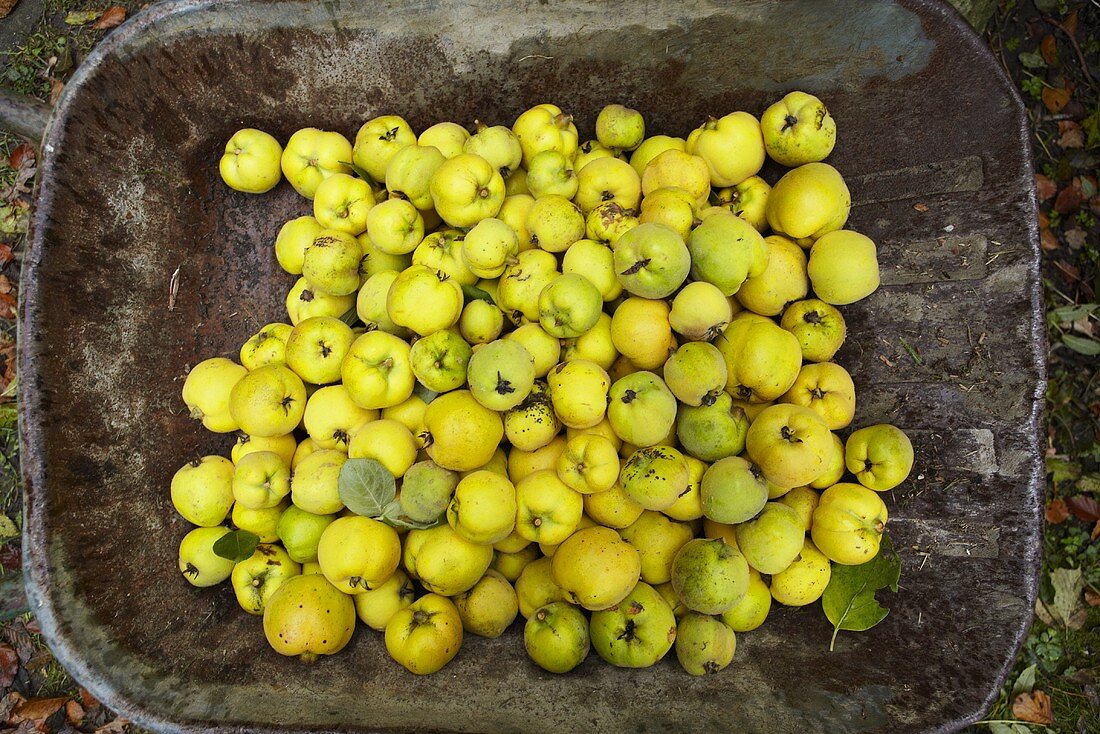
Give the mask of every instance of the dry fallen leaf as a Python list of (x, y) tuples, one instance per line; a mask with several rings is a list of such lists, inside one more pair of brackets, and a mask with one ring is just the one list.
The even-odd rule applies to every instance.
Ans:
[(1091, 540), (1096, 541), (1100, 536), (1100, 521), (1097, 521), (1091, 533)]
[(1066, 501), (1066, 505), (1069, 511), (1080, 520), (1091, 523), (1100, 520), (1100, 504), (1094, 498), (1083, 496), (1075, 496)]
[(0, 698), (0, 722), (7, 722), (13, 710), (27, 700), (17, 692), (13, 691)]
[(64, 83), (57, 79), (50, 79), (50, 83), (49, 104), (52, 106), (56, 106), (64, 89)]
[(1085, 139), (1084, 132), (1081, 127), (1077, 122), (1070, 120), (1064, 120), (1059, 122), (1059, 134), (1058, 145), (1064, 149), (1078, 149), (1084, 147)]
[(126, 9), (120, 6), (113, 6), (104, 12), (97, 22), (92, 25), (92, 29), (97, 30), (111, 29), (121, 24), (126, 19)]
[(1045, 518), (1048, 524), (1059, 524), (1065, 521), (1069, 516), (1069, 512), (1064, 500), (1060, 498), (1049, 501), (1045, 510)]
[(102, 704), (88, 691), (84, 687), (80, 686), (78, 690), (81, 702), (86, 709), (90, 709), (98, 707)]
[(17, 315), (17, 304), (15, 298), (10, 294), (0, 294), (0, 319), (14, 319)]
[(1058, 59), (1057, 46), (1056, 40), (1052, 34), (1047, 34), (1042, 40), (1040, 44), (1040, 52), (1044, 61), (1051, 66), (1056, 65)]
[(1100, 594), (1090, 589), (1086, 589), (1084, 594), (1086, 603), (1090, 606), (1100, 606)]
[(1054, 590), (1053, 610), (1064, 623), (1068, 624), (1077, 611), (1080, 605), (1080, 600), (1084, 586), (1081, 568), (1059, 568), (1050, 572), (1050, 580)]
[(1050, 698), (1044, 691), (1035, 691), (1028, 693), (1021, 693), (1013, 701), (1012, 710), (1013, 716), (1023, 721), (1046, 725), (1053, 723)]
[(119, 717), (96, 729), (94, 734), (122, 734), (128, 731), (130, 724), (129, 720)]
[(38, 698), (28, 699), (17, 706), (12, 712), (8, 720), (9, 724), (17, 725), (25, 721), (39, 722), (51, 716), (64, 706), (68, 700), (65, 696), (55, 698)]
[(1037, 196), (1040, 202), (1048, 200), (1057, 193), (1057, 185), (1047, 176), (1043, 174), (1036, 174), (1035, 179)]
[(913, 205), (914, 210), (920, 213), (924, 213), (929, 211), (929, 207), (922, 203), (918, 203)]
[(85, 716), (85, 711), (83, 707), (80, 703), (74, 700), (70, 700), (65, 705), (66, 717), (69, 723), (74, 726), (78, 726), (82, 723)]
[(0, 645), (0, 689), (6, 689), (10, 687), (16, 676), (18, 671), (18, 656), (14, 649), (8, 645)]
[(33, 165), (35, 157), (35, 152), (33, 147), (27, 143), (22, 143), (13, 149), (9, 157), (9, 165), (13, 168), (18, 170), (23, 167), (25, 163), (29, 163)]
[(1058, 114), (1064, 109), (1071, 99), (1071, 89), (1045, 86), (1042, 91), (1042, 99), (1044, 104), (1052, 114)]
[(1039, 213), (1040, 239), (1042, 250), (1051, 251), (1058, 249), (1059, 243), (1049, 226), (1049, 217), (1045, 212), (1041, 211)]
[(0, 19), (7, 17), (17, 4), (18, 4), (19, 0), (0, 0)]
[(1075, 227), (1064, 232), (1063, 237), (1068, 245), (1073, 249), (1081, 249), (1087, 242), (1088, 233), (1083, 229)]
[(17, 569), (21, 567), (21, 550), (16, 544), (8, 544), (0, 547), (0, 570), (8, 571)]
[(1084, 199), (1080, 179), (1075, 177), (1070, 184), (1064, 187), (1059, 193), (1054, 202), (1054, 209), (1061, 214), (1068, 214), (1074, 210), (1081, 204)]
[(1063, 21), (1062, 25), (1068, 35), (1076, 37), (1078, 24), (1078, 10), (1074, 10), (1069, 13)]

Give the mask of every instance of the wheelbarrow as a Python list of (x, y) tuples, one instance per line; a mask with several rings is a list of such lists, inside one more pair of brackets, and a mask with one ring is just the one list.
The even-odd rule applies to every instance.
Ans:
[[(21, 440), (27, 514), (24, 549), (30, 605), (55, 656), (93, 694), (135, 721), (158, 730), (548, 732), (569, 731), (904, 732), (952, 730), (980, 718), (1001, 686), (1032, 618), (1041, 530), (1040, 416), (1045, 385), (1036, 216), (1025, 112), (1014, 89), (982, 42), (948, 6), (933, 0), (543, 3), (419, 1), (337, 2), (170, 0), (147, 8), (105, 39), (78, 69), (48, 121), (22, 284), (20, 376)], [(208, 435), (185, 414), (179, 392), (188, 367), (210, 355), (234, 356), (243, 339), (267, 322), (281, 320), (290, 279), (276, 264), (272, 244), (282, 221), (310, 210), (286, 183), (261, 198), (234, 193), (219, 181), (216, 163), (225, 140), (239, 127), (256, 126), (284, 139), (304, 125), (353, 133), (363, 121), (381, 113), (403, 113), (417, 130), (442, 120), (508, 122), (535, 102), (552, 101), (571, 110), (589, 137), (601, 105), (619, 100), (645, 112), (650, 131), (684, 135), (708, 115), (743, 109), (757, 112), (792, 88), (824, 97), (838, 123), (839, 141), (831, 160), (847, 177), (855, 200), (849, 225), (878, 241), (883, 285), (873, 296), (845, 310), (851, 333), (838, 359), (854, 376), (860, 398), (855, 426), (892, 421), (912, 435), (918, 461), (908, 482), (887, 495), (891, 535), (904, 563), (900, 593), (881, 593), (890, 615), (867, 633), (842, 633), (829, 651), (832, 630), (818, 607), (775, 610), (763, 628), (740, 636), (735, 663), (721, 674), (691, 679), (669, 659), (647, 670), (617, 670), (594, 657), (565, 677), (545, 673), (526, 660), (518, 628), (496, 640), (471, 638), (444, 673), (420, 679), (391, 663), (378, 636), (359, 630), (346, 652), (308, 667), (270, 650), (255, 619), (239, 610), (228, 587), (194, 590), (176, 571), (176, 547), (187, 526), (172, 510), (167, 486), (176, 467), (201, 454), (227, 451), (230, 438)], [(21, 127), (29, 132), (48, 120), (22, 107)]]

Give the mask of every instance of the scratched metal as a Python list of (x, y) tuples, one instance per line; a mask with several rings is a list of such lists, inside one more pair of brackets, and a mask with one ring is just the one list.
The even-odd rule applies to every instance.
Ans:
[[(747, 2), (504, 3), (500, 2), (221, 2), (184, 0), (156, 4), (105, 39), (69, 82), (45, 144), (31, 244), (24, 269), (20, 381), (28, 521), (25, 542), (30, 597), (46, 638), (62, 662), (97, 696), (139, 722), (163, 730), (556, 732), (577, 731), (899, 732), (948, 731), (979, 718), (995, 695), (1032, 616), (1041, 523), (1038, 422), (1044, 379), (1032, 173), (1022, 104), (982, 43), (949, 8), (931, 0)], [(309, 667), (274, 654), (263, 640), (259, 622), (239, 610), (228, 587), (195, 591), (175, 571), (176, 546), (187, 525), (172, 512), (167, 489), (173, 471), (195, 455), (228, 449), (228, 439), (207, 435), (183, 413), (178, 391), (188, 366), (212, 354), (232, 356), (246, 335), (282, 315), (282, 296), (292, 281), (276, 265), (271, 245), (282, 220), (310, 211), (285, 183), (263, 198), (236, 194), (219, 183), (215, 163), (224, 140), (240, 126), (259, 126), (284, 139), (299, 126), (314, 125), (353, 134), (362, 120), (399, 111), (418, 129), (441, 120), (508, 122), (530, 104), (553, 100), (574, 113), (587, 138), (600, 105), (620, 100), (646, 112), (650, 130), (685, 134), (708, 114), (753, 110), (797, 86), (823, 95), (837, 119), (840, 139), (831, 161), (850, 179), (855, 198), (850, 225), (880, 242), (884, 286), (846, 311), (851, 335), (838, 359), (854, 373), (860, 397), (856, 426), (890, 420), (913, 432), (918, 462), (912, 478), (888, 496), (893, 537), (902, 555), (904, 593), (888, 599), (889, 618), (867, 634), (842, 634), (829, 654), (830, 629), (819, 608), (776, 609), (762, 630), (739, 636), (736, 662), (720, 675), (691, 679), (670, 659), (647, 671), (618, 671), (592, 656), (573, 674), (556, 678), (525, 658), (518, 624), (500, 640), (468, 639), (456, 660), (436, 677), (413, 678), (388, 659), (379, 636), (359, 628), (347, 652)], [(168, 308), (169, 282), (178, 268), (180, 287), (173, 311)]]

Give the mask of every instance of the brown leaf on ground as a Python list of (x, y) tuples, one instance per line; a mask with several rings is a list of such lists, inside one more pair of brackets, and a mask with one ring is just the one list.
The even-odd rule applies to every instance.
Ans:
[(1070, 13), (1067, 16), (1062, 22), (1062, 26), (1069, 35), (1075, 37), (1077, 33), (1078, 21), (1078, 11), (1075, 10)]
[(1088, 610), (1082, 607), (1075, 611), (1066, 622), (1066, 626), (1070, 629), (1075, 630), (1079, 630), (1083, 629), (1088, 619)]
[(19, 0), (0, 0), (0, 19), (7, 17), (17, 4), (18, 4)]
[(64, 83), (57, 79), (50, 79), (50, 83), (49, 104), (52, 106), (56, 106), (64, 89)]
[(1058, 249), (1059, 243), (1049, 226), (1049, 216), (1044, 212), (1040, 210), (1039, 215), (1040, 236), (1041, 248), (1046, 251), (1052, 251)]
[(14, 287), (10, 280), (4, 275), (0, 273), (0, 319), (13, 319), (16, 315), (16, 307), (17, 303), (14, 291)]
[(7, 722), (13, 710), (27, 700), (17, 692), (12, 691), (0, 699), (0, 722)]
[(6, 243), (0, 242), (0, 268), (4, 267), (14, 259), (14, 255), (11, 247)]
[(1066, 505), (1069, 511), (1080, 520), (1091, 523), (1100, 521), (1100, 504), (1094, 498), (1083, 496), (1075, 496), (1066, 501)]
[(19, 547), (14, 544), (0, 546), (0, 567), (5, 571), (18, 570), (21, 566), (21, 551)]
[(1091, 589), (1086, 588), (1084, 595), (1085, 600), (1088, 606), (1100, 606), (1100, 594), (1099, 594)]
[(1075, 177), (1070, 184), (1064, 187), (1059, 193), (1054, 203), (1054, 209), (1061, 214), (1068, 214), (1074, 210), (1081, 204), (1084, 199), (1080, 179)]
[(1058, 145), (1064, 149), (1078, 149), (1084, 147), (1085, 139), (1084, 132), (1080, 125), (1076, 122), (1071, 120), (1064, 120), (1059, 122), (1059, 134)]
[(126, 9), (120, 6), (113, 6), (105, 11), (96, 22), (90, 27), (94, 30), (102, 30), (114, 28), (121, 24), (126, 19)]
[(1045, 511), (1045, 518), (1048, 524), (1059, 524), (1065, 521), (1069, 516), (1069, 512), (1066, 504), (1064, 500), (1060, 498), (1056, 498), (1047, 503)]
[(1047, 34), (1042, 40), (1040, 44), (1040, 52), (1044, 60), (1049, 65), (1053, 66), (1057, 64), (1058, 58), (1057, 44), (1056, 40), (1052, 34)]
[(9, 156), (9, 165), (13, 168), (18, 170), (23, 167), (25, 163), (29, 163), (33, 165), (35, 158), (35, 152), (33, 147), (27, 143), (22, 143), (14, 148)]
[(1020, 693), (1013, 702), (1012, 709), (1013, 716), (1023, 721), (1046, 725), (1053, 723), (1050, 697), (1044, 691), (1035, 691), (1028, 693)]
[(64, 706), (68, 700), (68, 697), (40, 698), (29, 699), (16, 706), (7, 722), (12, 725), (17, 725), (25, 721), (40, 722), (51, 716)]
[(1097, 521), (1091, 533), (1090, 539), (1094, 541), (1100, 538), (1100, 521)]
[(1040, 202), (1048, 200), (1057, 193), (1057, 185), (1047, 176), (1043, 174), (1036, 174), (1035, 178), (1037, 198)]
[(96, 729), (94, 734), (122, 734), (128, 731), (131, 725), (129, 720), (119, 717)]
[(74, 700), (70, 700), (65, 705), (66, 718), (71, 725), (78, 726), (83, 722), (85, 715), (84, 707), (78, 702)]
[(88, 691), (84, 687), (80, 686), (78, 690), (81, 702), (86, 709), (91, 709), (101, 705), (99, 701)]
[(1070, 88), (1045, 86), (1042, 91), (1042, 101), (1049, 111), (1053, 114), (1058, 114), (1064, 109), (1071, 99), (1072, 93), (1072, 84)]
[(0, 628), (0, 634), (15, 650), (20, 660), (24, 664), (33, 657), (36, 649), (32, 639), (26, 629), (22, 619), (17, 617)]
[(37, 619), (32, 617), (24, 623), (25, 629), (29, 632), (33, 634), (41, 634), (41, 629), (37, 620)]
[(30, 660), (26, 662), (24, 666), (28, 672), (33, 673), (45, 667), (55, 660), (49, 649), (43, 648), (37, 652)]
[(0, 689), (5, 689), (11, 686), (18, 672), (18, 667), (19, 663), (18, 656), (14, 649), (8, 645), (0, 645)]
[(922, 203), (918, 203), (913, 205), (914, 210), (920, 213), (925, 213), (929, 211), (929, 207)]

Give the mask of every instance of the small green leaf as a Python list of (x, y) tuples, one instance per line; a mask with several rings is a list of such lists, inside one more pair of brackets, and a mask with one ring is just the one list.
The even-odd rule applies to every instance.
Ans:
[(924, 361), (919, 352), (906, 341), (903, 337), (899, 337), (900, 342), (912, 360), (918, 365), (923, 365)]
[(256, 534), (243, 530), (237, 530), (225, 534), (214, 543), (213, 550), (216, 555), (235, 562), (241, 562), (251, 557), (259, 544), (259, 538)]
[(1055, 483), (1077, 480), (1082, 474), (1082, 468), (1079, 463), (1053, 457), (1046, 458), (1046, 472), (1051, 475), (1051, 480)]
[(1043, 86), (1042, 81), (1034, 77), (1030, 77), (1021, 81), (1021, 88), (1031, 96), (1037, 99), (1041, 97)]
[(1100, 145), (1100, 108), (1082, 121), (1081, 125), (1086, 134), (1086, 148), (1091, 149)]
[(422, 384), (418, 382), (414, 385), (413, 394), (418, 397), (426, 403), (431, 402), (440, 394), (429, 389)]
[(462, 285), (462, 291), (466, 301), (481, 300), (491, 303), (495, 303), (494, 302), (491, 296), (487, 291), (472, 285)]
[(353, 327), (358, 321), (358, 313), (356, 308), (352, 308), (340, 316), (339, 319), (350, 327)]
[(1028, 68), (1035, 69), (1044, 68), (1048, 65), (1039, 52), (1035, 51), (1029, 52), (1021, 52), (1018, 57), (1022, 65)]
[(1076, 483), (1076, 488), (1078, 492), (1085, 493), (1100, 494), (1100, 475), (1091, 474), (1081, 477)]
[(0, 513), (0, 545), (11, 539), (19, 536), (20, 532), (13, 520), (6, 515)]
[(1089, 315), (1100, 308), (1097, 304), (1081, 304), (1079, 305), (1067, 306), (1054, 309), (1050, 312), (1058, 322), (1072, 322)]
[(1012, 687), (1011, 698), (1014, 699), (1021, 693), (1029, 693), (1034, 689), (1036, 678), (1037, 665), (1032, 664), (1025, 669), (1016, 680)]
[(841, 629), (852, 631), (865, 631), (880, 623), (887, 615), (889, 610), (881, 606), (875, 597), (877, 591), (886, 587), (897, 593), (901, 567), (900, 559), (888, 535), (883, 534), (879, 552), (872, 560), (855, 567), (833, 563), (830, 581), (822, 597), (822, 607), (828, 619), (835, 627), (830, 647), (832, 651), (837, 634)]
[(412, 519), (405, 515), (398, 500), (391, 500), (384, 509), (379, 519), (393, 526), (411, 529), (425, 529), (437, 526), (443, 522), (443, 516), (431, 521), (417, 521)]
[(68, 12), (65, 18), (65, 24), (75, 26), (84, 25), (97, 19), (100, 15), (102, 11), (92, 10), (85, 10), (83, 11), (72, 11)]
[(352, 512), (362, 516), (376, 518), (383, 514), (385, 507), (396, 497), (396, 484), (394, 476), (380, 463), (374, 459), (358, 458), (347, 460), (341, 469), (338, 481), (338, 493), (341, 500)]
[(1000, 722), (992, 722), (986, 725), (988, 726), (991, 734), (1031, 734), (1030, 730), (1026, 725), (1014, 723), (1008, 724)]
[(341, 162), (349, 166), (356, 175), (372, 184), (376, 183), (367, 171), (352, 161)]
[(1061, 338), (1062, 342), (1068, 347), (1074, 351), (1087, 356), (1093, 356), (1100, 355), (1100, 342), (1092, 339), (1077, 336), (1070, 334), (1063, 334)]

